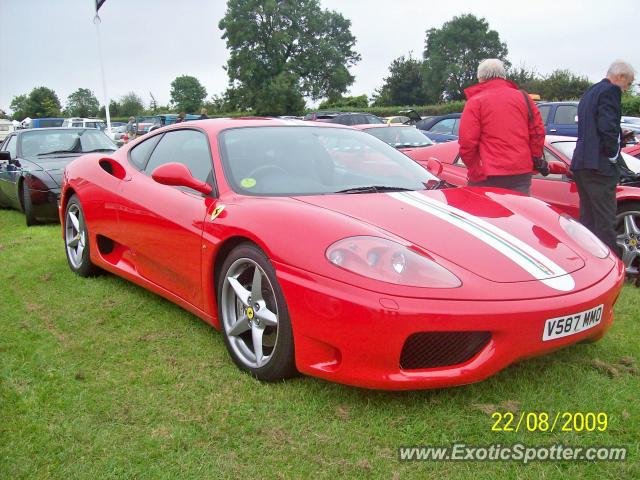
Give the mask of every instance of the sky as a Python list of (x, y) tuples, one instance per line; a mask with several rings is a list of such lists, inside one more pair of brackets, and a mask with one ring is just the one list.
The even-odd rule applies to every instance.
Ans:
[[(0, 108), (8, 112), (12, 97), (30, 92), (34, 87), (45, 86), (55, 90), (64, 107), (68, 96), (79, 88), (91, 89), (103, 105), (105, 94), (116, 100), (133, 90), (148, 104), (152, 94), (160, 104), (167, 105), (170, 99), (170, 84), (179, 75), (193, 75), (204, 85), (209, 95), (223, 93), (229, 83), (224, 67), (228, 58), (225, 42), (217, 25), (226, 10), (226, 0), (106, 0), (100, 11), (100, 27), (94, 25), (95, 0), (0, 0)], [(548, 74), (557, 69), (566, 69), (595, 81), (603, 78), (610, 63), (619, 58), (627, 61), (640, 71), (640, 54), (635, 37), (640, 3), (636, 0), (620, 0), (610, 3), (599, 0), (458, 0), (452, 3), (422, 0), (320, 0), (322, 8), (338, 11), (352, 22), (351, 31), (357, 40), (356, 49), (363, 59), (351, 70), (356, 79), (347, 94), (369, 96), (381, 86), (392, 61), (411, 52), (416, 58), (421, 58), (427, 29), (440, 27), (456, 15), (470, 13), (485, 19), (507, 45), (509, 61), (516, 66), (523, 65), (541, 74)], [(103, 89), (98, 43), (102, 45), (105, 85)]]

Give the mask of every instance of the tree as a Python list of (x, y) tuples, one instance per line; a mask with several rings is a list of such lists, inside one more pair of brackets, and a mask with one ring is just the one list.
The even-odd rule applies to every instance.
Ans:
[(10, 106), (13, 112), (13, 119), (21, 120), (27, 117), (35, 118), (50, 117), (59, 117), (61, 114), (61, 104), (55, 92), (47, 87), (36, 87), (27, 95), (20, 95), (13, 98)]
[(234, 100), (240, 109), (255, 108), (259, 114), (266, 113), (257, 108), (268, 107), (271, 111), (275, 106), (273, 101), (264, 97), (277, 90), (279, 99), (289, 106), (298, 106), (300, 95), (317, 100), (325, 97), (331, 100), (338, 98), (355, 79), (347, 69), (361, 59), (354, 50), (355, 38), (350, 31), (351, 22), (336, 12), (321, 9), (318, 0), (227, 0), (227, 12), (219, 24), (231, 55), (226, 66), (229, 77), (230, 87), (228, 97)]
[(119, 104), (119, 109), (118, 114), (122, 116), (136, 116), (142, 114), (144, 111), (144, 104), (142, 98), (133, 92), (129, 92), (129, 93), (121, 97)]
[(408, 58), (402, 56), (394, 60), (389, 67), (390, 76), (384, 78), (384, 85), (374, 93), (374, 105), (378, 106), (423, 105), (427, 103), (428, 97), (424, 87), (424, 67), (423, 62), (413, 58), (410, 53)]
[(68, 96), (66, 109), (65, 110), (66, 115), (73, 117), (94, 117), (98, 115), (100, 109), (99, 102), (91, 90), (82, 88), (80, 88), (76, 91)]
[(318, 108), (321, 109), (344, 108), (358, 109), (363, 108), (367, 108), (369, 105), (368, 96), (363, 94), (359, 96), (343, 96), (336, 99), (332, 101), (328, 100), (321, 103)]
[(207, 94), (206, 90), (195, 77), (186, 75), (175, 78), (171, 85), (171, 101), (176, 107), (180, 111), (193, 113), (198, 112)]
[(431, 101), (450, 100), (464, 100), (464, 89), (477, 81), (476, 75), (478, 64), (485, 58), (499, 58), (509, 67), (506, 57), (508, 52), (506, 44), (500, 41), (499, 34), (494, 30), (490, 30), (487, 21), (483, 18), (479, 19), (470, 13), (455, 17), (450, 21), (445, 23), (440, 29), (432, 28), (426, 32), (425, 49), (423, 55), (425, 62), (425, 88)]
[(555, 70), (548, 76), (543, 78), (539, 81), (538, 92), (543, 99), (551, 101), (579, 99), (591, 85), (591, 83), (586, 76), (579, 76), (574, 74), (568, 70)]

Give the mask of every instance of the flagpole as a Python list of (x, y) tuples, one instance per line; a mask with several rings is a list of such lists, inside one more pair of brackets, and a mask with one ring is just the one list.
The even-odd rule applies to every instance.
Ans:
[(101, 74), (102, 80), (103, 92), (103, 96), (105, 104), (105, 110), (107, 125), (108, 132), (112, 133), (111, 132), (111, 126), (109, 106), (110, 106), (110, 100), (107, 92), (106, 81), (102, 51), (101, 40), (100, 35), (100, 31), (99, 27), (101, 22), (98, 12), (99, 7), (105, 2), (100, 2), (96, 4), (96, 12), (93, 21), (96, 27), (97, 38), (98, 54), (100, 65)]

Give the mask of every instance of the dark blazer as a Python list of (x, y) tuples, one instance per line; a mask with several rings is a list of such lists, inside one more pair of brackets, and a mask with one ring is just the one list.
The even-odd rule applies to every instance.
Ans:
[(571, 170), (589, 169), (598, 170), (602, 175), (611, 176), (616, 175), (616, 166), (609, 158), (618, 158), (620, 149), (621, 128), (620, 124), (621, 114), (621, 89), (605, 78), (588, 89), (581, 99), (578, 106), (578, 137), (571, 164)]

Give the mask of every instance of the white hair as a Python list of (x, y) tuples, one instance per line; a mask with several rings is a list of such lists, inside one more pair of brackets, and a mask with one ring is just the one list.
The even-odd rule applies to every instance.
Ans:
[(628, 79), (633, 79), (635, 76), (635, 72), (632, 66), (628, 63), (621, 60), (617, 60), (612, 63), (607, 72), (607, 77), (614, 78), (621, 75)]
[(502, 61), (498, 59), (493, 58), (483, 60), (479, 65), (477, 71), (477, 77), (479, 81), (484, 81), (496, 78), (506, 78), (506, 73), (504, 65)]

